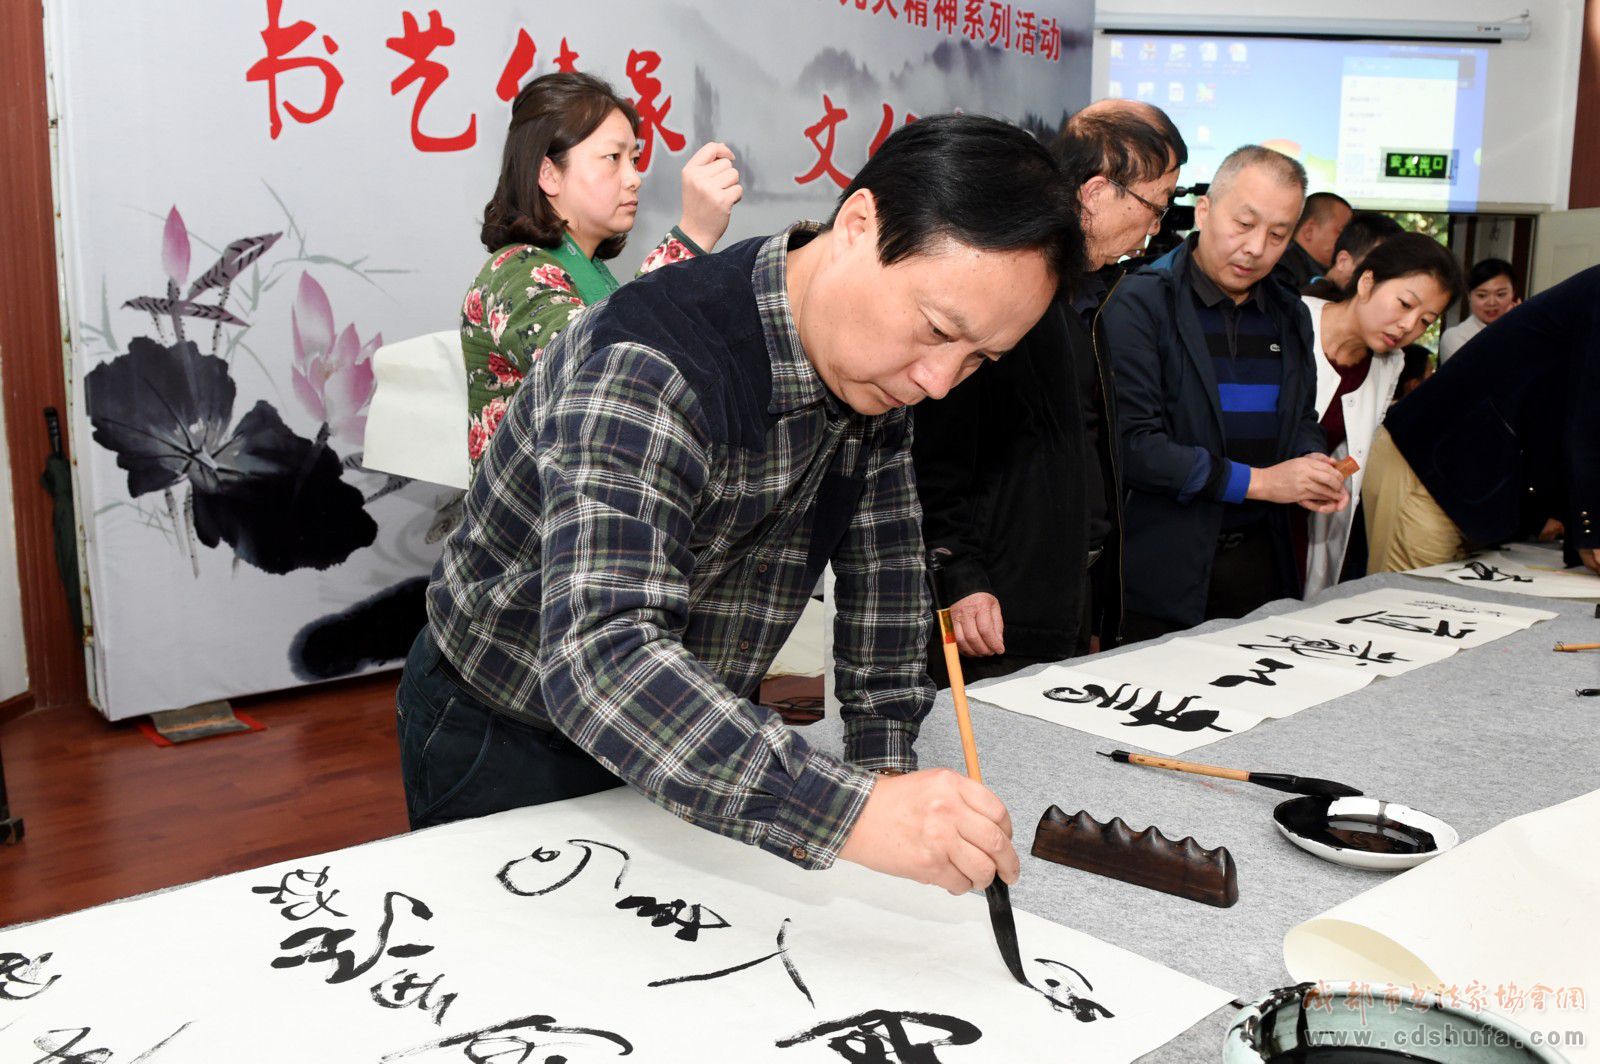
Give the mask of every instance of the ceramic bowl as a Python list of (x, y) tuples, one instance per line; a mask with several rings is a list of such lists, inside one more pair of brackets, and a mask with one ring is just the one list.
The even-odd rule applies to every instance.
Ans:
[[(1281, 833), (1296, 846), (1328, 861), (1357, 868), (1382, 871), (1398, 871), (1413, 867), (1454, 847), (1459, 841), (1459, 835), (1451, 826), (1436, 817), (1401, 804), (1363, 796), (1331, 800), (1307, 796), (1281, 803), (1274, 811), (1274, 821)], [(1314, 812), (1326, 804), (1328, 817), (1382, 815), (1385, 819), (1430, 833), (1434, 840), (1434, 848), (1419, 852), (1382, 852), (1334, 844), (1332, 840), (1312, 838), (1294, 826), (1308, 811)]]

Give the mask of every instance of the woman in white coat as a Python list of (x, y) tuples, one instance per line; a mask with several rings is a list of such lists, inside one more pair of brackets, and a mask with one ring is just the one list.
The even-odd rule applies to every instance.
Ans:
[[(1336, 301), (1304, 296), (1313, 327), (1317, 378), (1316, 408), (1328, 440), (1328, 454), (1337, 460), (1349, 455), (1364, 467), (1375, 434), (1393, 398), (1404, 364), (1402, 347), (1416, 340), (1459, 294), (1463, 283), (1459, 265), (1446, 249), (1426, 234), (1406, 233), (1380, 244), (1363, 260), (1355, 277)], [(1309, 596), (1339, 582), (1357, 509), (1352, 505), (1339, 513), (1306, 513), (1304, 534), (1305, 594)], [(1359, 468), (1348, 483), (1352, 498), (1358, 498), (1363, 474)]]

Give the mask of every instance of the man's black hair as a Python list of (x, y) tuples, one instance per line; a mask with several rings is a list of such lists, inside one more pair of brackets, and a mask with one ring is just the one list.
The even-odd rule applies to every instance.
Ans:
[[(1346, 252), (1351, 258), (1354, 271), (1358, 272), (1364, 259), (1379, 244), (1405, 232), (1404, 228), (1389, 215), (1373, 211), (1356, 211), (1335, 242), (1332, 262), (1336, 263), (1340, 252)], [(1311, 281), (1302, 291), (1306, 295), (1336, 301), (1342, 298), (1343, 288), (1323, 276)]]
[(1348, 253), (1357, 266), (1374, 246), (1405, 231), (1401, 225), (1391, 216), (1374, 211), (1360, 211), (1354, 213), (1334, 244), (1334, 258), (1341, 251)]
[(1311, 221), (1320, 221), (1328, 218), (1338, 205), (1348, 210), (1353, 210), (1350, 203), (1341, 196), (1332, 192), (1323, 191), (1313, 193), (1306, 197), (1301, 214), (1294, 229), (1297, 231)]
[(984, 251), (1040, 250), (1059, 283), (1068, 284), (1083, 272), (1084, 242), (1072, 196), (1055, 157), (1030, 134), (1003, 121), (976, 115), (935, 115), (905, 125), (888, 137), (840, 196), (839, 206), (862, 188), (871, 192), (876, 206), (878, 258), (888, 266), (948, 240)]
[(1405, 385), (1413, 381), (1421, 382), (1425, 377), (1433, 357), (1433, 352), (1419, 344), (1411, 344), (1403, 347), (1403, 368), (1397, 383), (1397, 393), (1404, 395)]

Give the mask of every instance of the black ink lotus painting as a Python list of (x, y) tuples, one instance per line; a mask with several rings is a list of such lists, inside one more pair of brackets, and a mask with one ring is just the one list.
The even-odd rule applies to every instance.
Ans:
[(375, 386), (373, 357), (384, 342), (381, 322), (413, 330), (421, 314), (397, 314), (385, 286), (400, 272), (321, 248), (272, 189), (265, 213), (200, 203), (194, 210), (216, 234), (192, 230), (179, 206), (143, 213), (152, 242), (130, 250), (118, 272), (102, 279), (99, 315), (78, 321), (76, 341), (81, 398), (76, 425), (89, 586), (103, 707), (113, 719), (393, 664), (424, 621), (416, 596), (388, 593), (424, 582), (438, 550), (433, 527), (449, 494), (362, 466), (365, 421)]

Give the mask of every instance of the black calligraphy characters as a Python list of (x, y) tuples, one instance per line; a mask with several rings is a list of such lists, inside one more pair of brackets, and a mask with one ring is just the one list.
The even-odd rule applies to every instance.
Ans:
[(592, 1059), (598, 1054), (606, 1057), (631, 1055), (634, 1047), (627, 1039), (613, 1032), (595, 1028), (558, 1025), (554, 1017), (546, 1015), (529, 1015), (434, 1041), (382, 1056), (378, 1064), (411, 1059), (419, 1064), (442, 1064), (465, 1061), (475, 1064), (561, 1064)]
[(1157, 726), (1180, 732), (1196, 732), (1208, 729), (1231, 733), (1232, 729), (1215, 724), (1221, 714), (1218, 710), (1188, 708), (1198, 696), (1184, 696), (1168, 708), (1161, 707), (1166, 692), (1152, 689), (1147, 700), (1143, 688), (1125, 683), (1119, 684), (1114, 693), (1098, 683), (1086, 683), (1081, 688), (1066, 686), (1047, 689), (1044, 693), (1047, 698), (1068, 704), (1095, 704), (1102, 708), (1125, 712), (1131, 719), (1121, 723), (1130, 727)]
[(1098, 1002), (1082, 995), (1093, 990), (1093, 986), (1079, 970), (1062, 962), (1044, 958), (1036, 958), (1036, 963), (1047, 966), (1053, 973), (1042, 980), (1043, 986), (1039, 991), (1059, 1011), (1071, 1014), (1078, 1022), (1089, 1023), (1101, 1019), (1112, 1019), (1115, 1014)]
[(1338, 619), (1337, 623), (1343, 625), (1366, 623), (1388, 627), (1398, 630), (1459, 640), (1477, 630), (1458, 623), (1458, 631), (1451, 631), (1450, 621), (1441, 619), (1431, 626), (1427, 622), (1434, 619), (1421, 615), (1394, 613), (1383, 608), (1372, 612)]
[(52, 958), (52, 952), (41, 953), (35, 958), (30, 958), (23, 954), (15, 952), (0, 952), (0, 1001), (23, 1001), (36, 997), (49, 989), (61, 978), (59, 974), (44, 976), (44, 968)]
[(968, 1021), (942, 1014), (876, 1009), (835, 1021), (828, 1022), (776, 1042), (778, 1048), (786, 1048), (820, 1039), (833, 1051), (850, 1064), (941, 1064), (936, 1051), (939, 1047), (972, 1045), (982, 1037), (981, 1030)]
[(578, 848), (582, 853), (575, 865), (565, 875), (547, 882), (549, 874), (548, 867), (561, 868), (565, 863), (562, 859), (565, 853), (559, 848), (539, 847), (524, 857), (509, 862), (497, 873), (497, 879), (508, 892), (523, 897), (535, 897), (549, 894), (569, 884), (583, 873), (595, 855), (597, 847), (621, 856), (622, 864), (613, 883), (613, 889), (620, 889), (630, 858), (626, 851), (610, 844), (584, 839), (568, 839), (568, 844)]
[(1494, 583), (1533, 583), (1532, 578), (1505, 571), (1497, 567), (1478, 561), (1470, 561), (1461, 569), (1452, 571), (1451, 575), (1463, 581)]
[(776, 938), (777, 950), (763, 956), (716, 971), (661, 979), (649, 983), (649, 987), (659, 987), (685, 983), (707, 981), (725, 977), (757, 966), (773, 959), (779, 959), (791, 982), (814, 1008), (815, 1002), (809, 989), (789, 955), (788, 934), (792, 921), (787, 918), (781, 922)]

